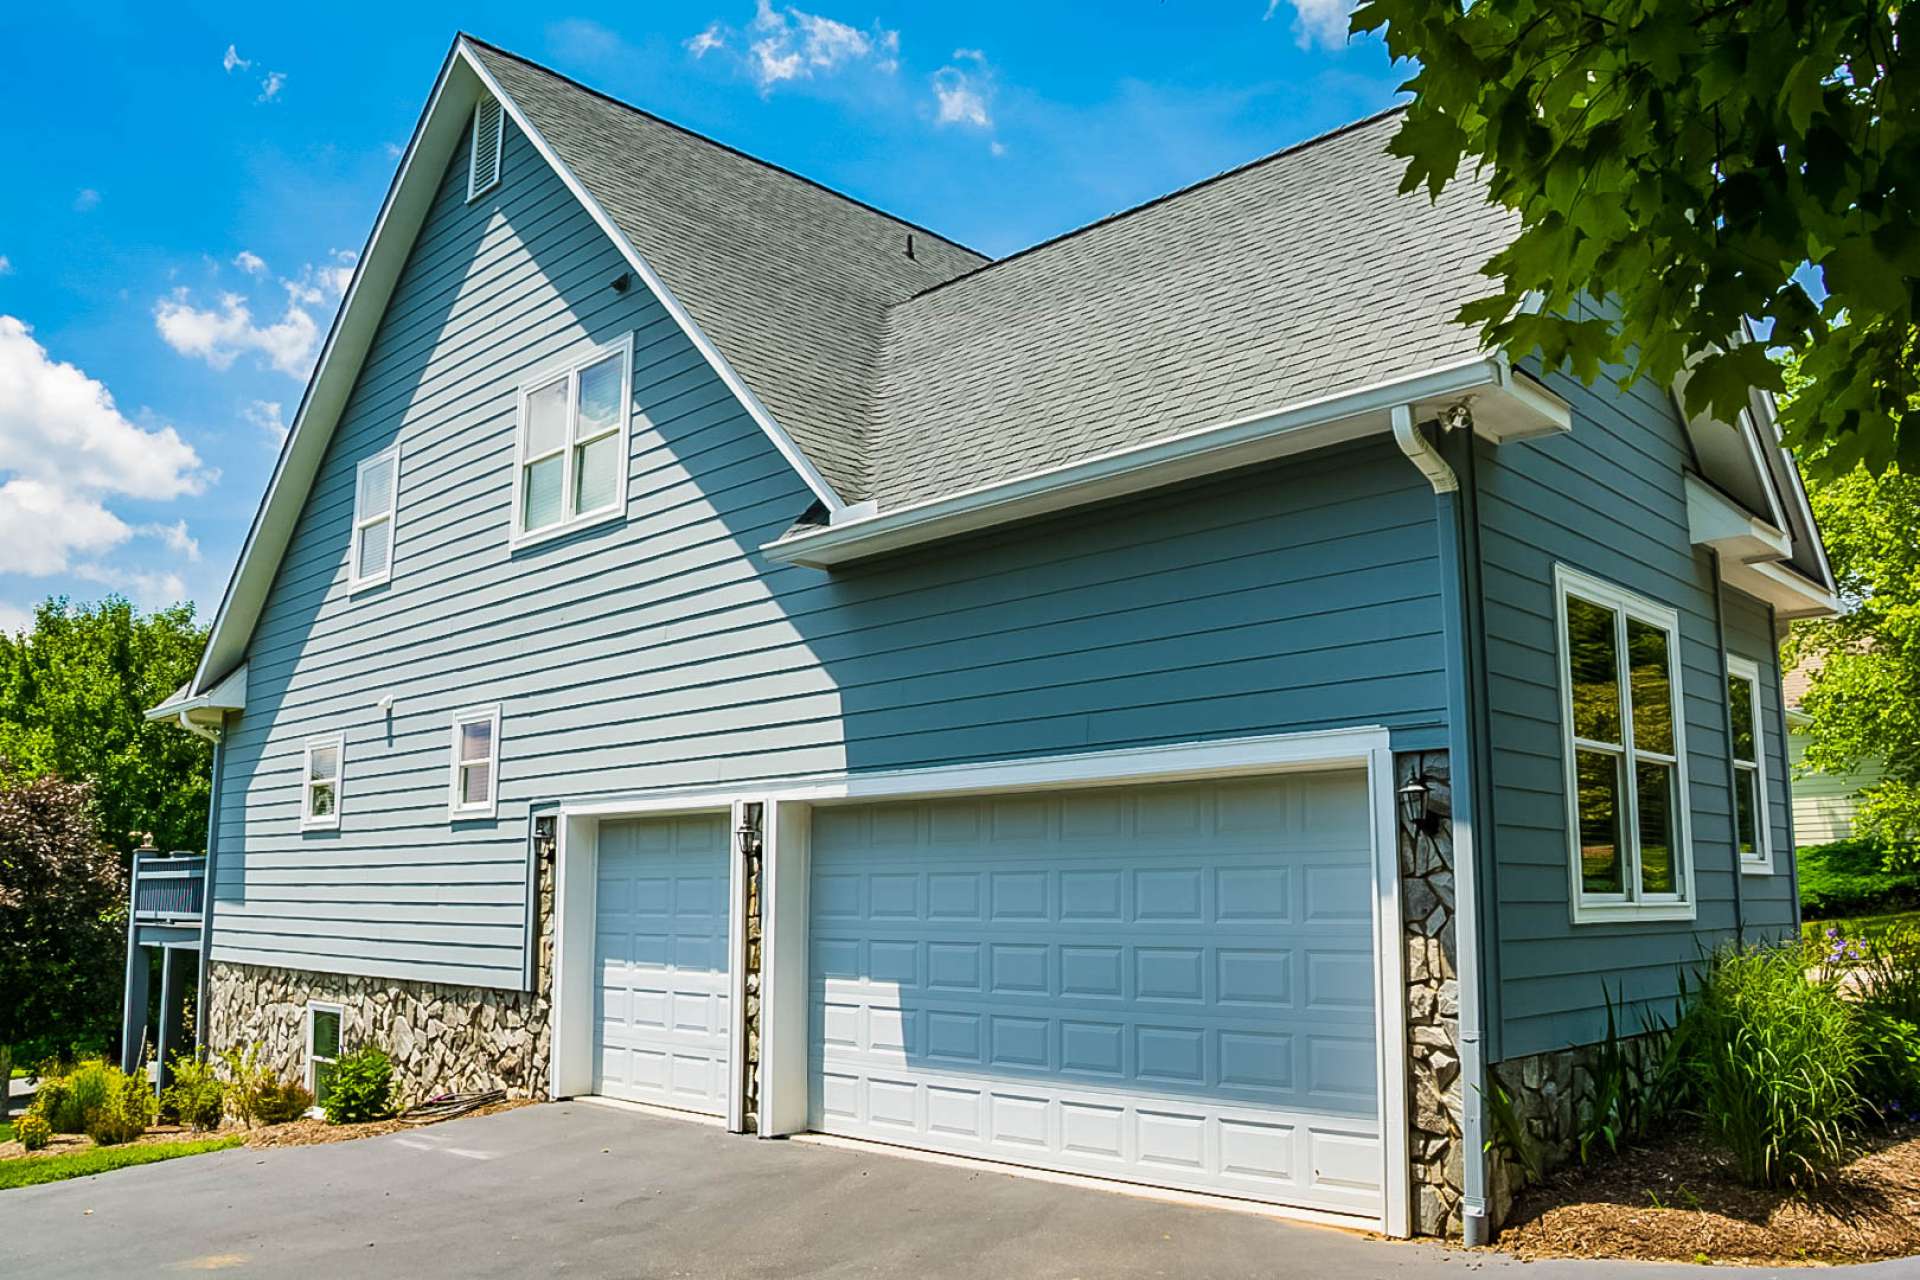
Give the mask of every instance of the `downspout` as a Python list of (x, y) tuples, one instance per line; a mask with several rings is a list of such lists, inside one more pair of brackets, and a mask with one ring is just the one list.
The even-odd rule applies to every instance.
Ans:
[[(1782, 805), (1787, 839), (1785, 853), (1789, 874), (1789, 894), (1792, 906), (1793, 937), (1798, 937), (1803, 924), (1798, 873), (1797, 845), (1792, 804), (1790, 752), (1783, 683), (1780, 665), (1780, 648), (1787, 634), (1778, 621), (1777, 609), (1770, 605), (1768, 611), (1774, 658), (1772, 666), (1776, 707), (1776, 726), (1783, 767)], [(1764, 771), (1768, 765), (1762, 751), (1758, 766)], [(1770, 814), (1765, 819), (1770, 823)]]
[[(1745, 948), (1743, 884), (1745, 872), (1742, 866), (1738, 827), (1739, 781), (1734, 755), (1735, 749), (1730, 680), (1730, 668), (1725, 626), (1721, 552), (1716, 548), (1711, 551), (1713, 576), (1716, 636), (1720, 659), (1721, 697), (1726, 709), (1725, 745), (1729, 788), (1730, 847), (1736, 945)], [(1767, 814), (1756, 814), (1756, 823), (1768, 821)], [(1764, 770), (1766, 762), (1762, 760), (1759, 767)]]
[(214, 910), (219, 817), (222, 785), (225, 714), (222, 713), (220, 727), (203, 733), (213, 741), (209, 809), (203, 875), (203, 902), (194, 1024), (195, 1038), (203, 1059), (208, 1048), (207, 997)]
[(1483, 995), (1481, 987), (1481, 932), (1477, 884), (1470, 686), (1466, 640), (1467, 600), (1462, 545), (1459, 481), (1456, 473), (1415, 424), (1411, 405), (1398, 405), (1390, 411), (1395, 441), (1435, 491), (1447, 688), (1455, 902), (1456, 973), (1459, 991), (1458, 1040), (1461, 1074), (1462, 1242), (1470, 1248), (1488, 1243), (1487, 1172), (1484, 1154), (1484, 1107), (1486, 1072), (1483, 1048)]

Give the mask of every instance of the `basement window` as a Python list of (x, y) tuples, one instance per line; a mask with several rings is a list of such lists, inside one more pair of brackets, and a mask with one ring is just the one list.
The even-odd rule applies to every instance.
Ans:
[(500, 182), (504, 137), (504, 114), (500, 102), (491, 96), (483, 94), (476, 104), (470, 139), (470, 162), (467, 200), (471, 202)]
[(323, 1106), (332, 1091), (335, 1070), (340, 1053), (343, 1007), (336, 1004), (310, 1002), (307, 1007), (307, 1058), (306, 1085), (313, 1095), (316, 1106)]
[(1735, 784), (1734, 803), (1735, 835), (1741, 871), (1751, 874), (1767, 874), (1773, 870), (1768, 814), (1763, 721), (1759, 696), (1759, 666), (1753, 661), (1733, 655), (1727, 655), (1727, 704), (1731, 719), (1733, 764)]
[(344, 751), (343, 733), (309, 737), (304, 744), (302, 775), (302, 802), (300, 826), (304, 830), (338, 829), (340, 821), (339, 811)]
[(476, 818), (492, 818), (496, 814), (500, 708), (495, 705), (461, 711), (455, 715), (452, 728), (449, 815), (451, 821)]
[(1556, 569), (1563, 735), (1573, 923), (1693, 918), (1687, 777), (1677, 612), (1560, 565)]
[(631, 340), (629, 335), (528, 380), (520, 389), (516, 430), (516, 458), (511, 541), (516, 547), (626, 515), (628, 482), (628, 432), (631, 415)]

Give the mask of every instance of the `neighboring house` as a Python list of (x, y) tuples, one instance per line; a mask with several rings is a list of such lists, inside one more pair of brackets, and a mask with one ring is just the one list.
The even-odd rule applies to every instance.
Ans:
[(1850, 839), (1864, 790), (1881, 779), (1884, 771), (1874, 763), (1863, 763), (1846, 774), (1807, 769), (1803, 760), (1810, 738), (1808, 728), (1812, 718), (1800, 708), (1818, 665), (1810, 659), (1784, 673), (1783, 682), (1787, 718), (1794, 840), (1797, 846), (1814, 846)]
[(1668, 1010), (1682, 969), (1716, 942), (1795, 926), (1776, 631), (1834, 606), (1823, 555), (1764, 395), (1734, 423), (1684, 419), (1661, 387), (1615, 395), (1486, 351), (1452, 318), (1511, 224), (1470, 190), (1402, 199), (1389, 113), (997, 261), (464, 37), (451, 50), (330, 335), (192, 682), (156, 711), (218, 741), (204, 922), (135, 941), (199, 949), (209, 1043), (263, 1042), (270, 1062), (324, 1084), (334, 1054), (370, 1038), (393, 1052), (407, 1093), (497, 1085), (538, 1097), (596, 1094), (712, 1114), (761, 1136), (807, 1130), (1253, 1200), (1342, 1223), (1480, 1236), (1505, 1209), (1511, 1172), (1483, 1155), (1490, 1069), (1554, 1138), (1567, 1136), (1572, 1064), (1604, 1031), (1606, 998)]

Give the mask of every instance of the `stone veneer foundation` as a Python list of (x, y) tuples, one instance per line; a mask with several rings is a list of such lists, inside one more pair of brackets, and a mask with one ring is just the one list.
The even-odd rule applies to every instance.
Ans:
[(553, 954), (553, 866), (545, 857), (540, 865), (535, 991), (529, 992), (338, 974), (216, 961), (210, 964), (207, 998), (208, 1046), (216, 1053), (257, 1043), (264, 1061), (285, 1078), (303, 1079), (306, 1067), (306, 1010), (309, 1001), (331, 1002), (342, 1006), (342, 1048), (347, 1051), (371, 1042), (386, 1050), (394, 1062), (397, 1099), (404, 1106), (444, 1093), (500, 1088), (515, 1097), (547, 1098), (551, 1052), (550, 994)]

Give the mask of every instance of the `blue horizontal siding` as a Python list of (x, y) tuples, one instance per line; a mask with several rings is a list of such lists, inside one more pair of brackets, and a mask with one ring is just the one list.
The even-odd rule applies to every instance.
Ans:
[[(464, 203), (464, 155), (453, 164), (397, 288), (286, 554), (249, 649), (250, 704), (226, 743), (214, 953), (224, 959), (485, 985), (518, 985), (525, 957), (527, 812), (534, 801), (1369, 723), (1387, 724), (1408, 741), (1429, 740), (1445, 722), (1433, 496), (1390, 444), (1352, 447), (833, 573), (769, 564), (757, 553), (811, 503), (805, 486), (646, 291), (607, 288), (625, 263), (510, 128), (503, 184), (480, 203)], [(628, 520), (515, 553), (507, 548), (516, 385), (531, 370), (629, 333), (636, 348)], [(398, 440), (403, 450), (392, 584), (350, 597), (344, 584), (356, 462)], [(457, 708), (502, 703), (499, 818), (449, 826), (445, 814), (450, 716)], [(301, 744), (310, 733), (344, 733), (346, 760), (339, 832), (299, 832)]]

